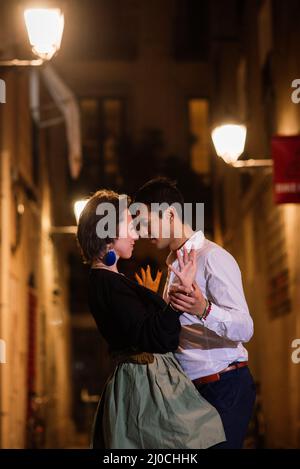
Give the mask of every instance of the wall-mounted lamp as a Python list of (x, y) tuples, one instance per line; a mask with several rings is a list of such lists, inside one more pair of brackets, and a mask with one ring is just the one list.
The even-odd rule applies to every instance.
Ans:
[(217, 155), (223, 159), (228, 164), (236, 168), (263, 167), (269, 167), (273, 165), (272, 159), (259, 159), (237, 160), (244, 152), (247, 133), (247, 129), (244, 125), (230, 124), (224, 124), (215, 128), (212, 132), (212, 139)]
[(57, 8), (32, 8), (24, 11), (24, 18), (30, 44), (31, 44), (33, 53), (38, 57), (38, 59), (28, 60), (22, 60), (16, 59), (0, 61), (0, 66), (38, 66), (42, 65), (44, 61), (50, 60), (57, 52), (60, 48), (64, 27), (64, 16), (61, 10)]

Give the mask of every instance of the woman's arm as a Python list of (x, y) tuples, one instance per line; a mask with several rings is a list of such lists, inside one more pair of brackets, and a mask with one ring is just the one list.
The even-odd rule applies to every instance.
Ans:
[[(114, 347), (134, 347), (141, 351), (157, 353), (166, 353), (177, 349), (179, 342), (179, 335), (181, 326), (179, 318), (182, 313), (173, 309), (160, 298), (159, 302), (151, 300), (151, 295), (145, 295), (145, 300), (142, 300), (134, 288), (129, 285), (126, 280), (116, 274), (114, 277), (106, 277), (106, 292), (108, 299), (108, 304), (111, 309), (108, 313), (111, 318), (106, 318), (108, 327), (111, 329), (111, 334), (115, 340)], [(151, 303), (146, 306), (145, 302)]]

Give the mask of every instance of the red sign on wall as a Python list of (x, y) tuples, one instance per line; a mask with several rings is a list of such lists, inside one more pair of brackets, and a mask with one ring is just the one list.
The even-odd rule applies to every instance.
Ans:
[(272, 138), (272, 156), (274, 164), (274, 191), (275, 203), (279, 204), (288, 203), (300, 203), (300, 136), (276, 136)]

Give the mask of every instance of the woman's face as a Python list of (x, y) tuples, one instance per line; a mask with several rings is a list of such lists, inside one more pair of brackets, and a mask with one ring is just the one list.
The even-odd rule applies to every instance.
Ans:
[(138, 235), (133, 227), (133, 223), (131, 215), (127, 209), (126, 214), (119, 225), (119, 236), (114, 242), (113, 247), (117, 255), (121, 258), (128, 259), (131, 257), (135, 242), (138, 238)]

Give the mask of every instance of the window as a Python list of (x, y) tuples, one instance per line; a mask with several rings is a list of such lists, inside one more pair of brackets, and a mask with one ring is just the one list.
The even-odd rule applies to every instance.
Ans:
[(121, 186), (123, 181), (120, 172), (118, 149), (122, 131), (122, 101), (117, 99), (104, 99), (102, 102), (102, 114), (104, 135), (103, 136), (103, 160), (104, 172), (106, 176), (106, 180), (116, 184), (117, 188)]
[(209, 125), (209, 103), (207, 99), (201, 99), (196, 98), (188, 100), (189, 136), (190, 134), (190, 160), (192, 169), (198, 174), (204, 176), (210, 174), (210, 161), (209, 157), (210, 151), (210, 143), (209, 139), (210, 134)]
[(124, 100), (117, 98), (107, 98), (95, 99), (87, 98), (81, 100), (82, 126), (82, 134), (84, 161), (85, 166), (83, 171), (86, 178), (90, 178), (90, 182), (95, 181), (96, 186), (100, 183), (109, 185), (111, 187), (117, 189), (123, 184), (120, 168), (119, 153), (120, 141), (124, 133)]

